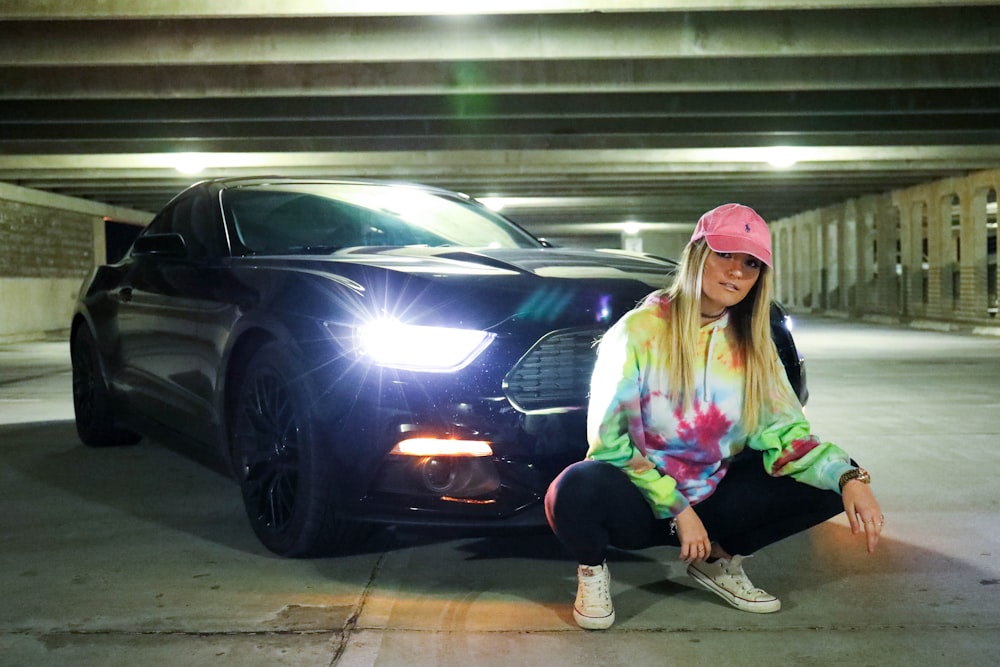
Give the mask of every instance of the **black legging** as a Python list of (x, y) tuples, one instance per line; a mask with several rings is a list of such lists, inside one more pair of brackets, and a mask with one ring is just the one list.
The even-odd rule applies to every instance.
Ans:
[[(630, 550), (659, 545), (679, 546), (678, 536), (670, 534), (670, 519), (657, 519), (640, 491), (620, 469), (606, 462), (587, 460), (570, 465), (551, 484), (545, 498), (546, 516), (555, 534), (581, 565), (602, 564), (608, 546)], [(843, 511), (842, 499), (836, 492), (818, 489), (785, 477), (771, 477), (765, 472), (760, 453), (747, 450), (732, 461), (729, 470), (712, 495), (694, 507), (712, 540), (729, 554), (750, 555), (759, 549), (825, 521)]]

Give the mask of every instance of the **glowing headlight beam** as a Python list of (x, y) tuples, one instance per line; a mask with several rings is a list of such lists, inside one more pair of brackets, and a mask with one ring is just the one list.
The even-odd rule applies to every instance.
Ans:
[(390, 319), (382, 319), (357, 327), (356, 332), (356, 346), (359, 352), (378, 365), (401, 369), (434, 372), (452, 372), (462, 369), (486, 349), (495, 337), (492, 333), (475, 330), (428, 326), (409, 325)]

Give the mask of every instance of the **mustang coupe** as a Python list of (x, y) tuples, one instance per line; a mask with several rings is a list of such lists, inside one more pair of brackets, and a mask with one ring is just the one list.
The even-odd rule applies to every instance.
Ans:
[[(71, 327), (74, 406), (79, 437), (89, 446), (132, 444), (144, 433), (169, 431), (212, 450), (234, 471), (253, 531), (268, 549), (285, 556), (320, 555), (351, 545), (360, 526), (379, 524), (449, 527), (468, 530), (545, 525), (540, 503), (551, 478), (586, 452), (585, 411), (596, 342), (607, 328), (649, 292), (666, 285), (676, 266), (668, 260), (619, 252), (553, 248), (466, 195), (421, 186), (363, 181), (316, 181), (269, 178), (212, 180), (198, 183), (175, 197), (139, 235), (122, 261), (98, 267), (82, 286)], [(775, 340), (793, 386), (805, 399), (803, 369), (780, 307), (772, 309)]]

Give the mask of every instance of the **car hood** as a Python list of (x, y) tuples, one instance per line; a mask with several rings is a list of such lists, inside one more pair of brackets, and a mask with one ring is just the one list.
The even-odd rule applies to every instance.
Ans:
[(560, 248), (520, 249), (463, 249), (447, 247), (417, 247), (370, 248), (354, 248), (331, 255), (329, 260), (341, 263), (357, 263), (404, 273), (442, 275), (474, 275), (495, 276), (529, 274), (544, 278), (585, 279), (620, 279), (641, 281), (652, 287), (663, 287), (664, 276), (672, 273), (676, 265), (671, 261), (651, 256), (615, 250), (566, 249)]
[[(667, 260), (619, 251), (547, 248), (529, 249), (476, 249), (445, 247), (366, 247), (348, 249), (324, 256), (254, 257), (251, 266), (318, 277), (324, 283), (349, 287), (368, 316), (389, 315), (414, 323), (465, 327), (511, 332), (518, 330), (535, 332), (582, 326), (606, 327), (650, 292), (666, 285), (676, 265)], [(301, 301), (300, 291), (294, 300)]]

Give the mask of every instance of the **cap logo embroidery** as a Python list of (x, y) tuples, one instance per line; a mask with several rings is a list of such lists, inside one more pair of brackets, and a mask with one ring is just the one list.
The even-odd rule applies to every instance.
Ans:
[(750, 233), (751, 232), (751, 228), (749, 224), (745, 224), (745, 231), (746, 233)]

